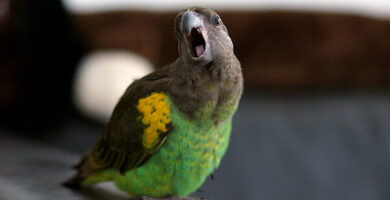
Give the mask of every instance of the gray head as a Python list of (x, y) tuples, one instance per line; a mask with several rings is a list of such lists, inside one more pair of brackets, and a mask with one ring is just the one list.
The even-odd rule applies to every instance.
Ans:
[(176, 16), (175, 23), (175, 34), (178, 41), (178, 48), (179, 54), (183, 59), (184, 62), (204, 66), (213, 62), (215, 63), (233, 54), (233, 44), (228, 34), (227, 28), (226, 28), (218, 14), (211, 9), (199, 7), (192, 7), (182, 11)]

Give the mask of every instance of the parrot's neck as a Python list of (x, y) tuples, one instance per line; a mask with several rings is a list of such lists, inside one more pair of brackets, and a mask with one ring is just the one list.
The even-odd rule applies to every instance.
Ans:
[(222, 59), (215, 60), (212, 64), (214, 66), (199, 66), (195, 64), (186, 63), (179, 59), (175, 63), (176, 68), (172, 69), (170, 76), (175, 77), (170, 89), (169, 93), (173, 101), (182, 112), (186, 113), (191, 117), (196, 117), (198, 113), (202, 113), (207, 107), (207, 113), (218, 117), (221, 105), (229, 104), (233, 105), (239, 101), (242, 91), (243, 85), (243, 81), (240, 64), (236, 57), (232, 54), (231, 56), (227, 56)]

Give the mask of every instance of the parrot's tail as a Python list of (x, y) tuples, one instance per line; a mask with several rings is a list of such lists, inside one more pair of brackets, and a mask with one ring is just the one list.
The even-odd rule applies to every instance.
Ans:
[(62, 183), (63, 186), (73, 189), (77, 189), (81, 187), (83, 185), (90, 185), (101, 182), (105, 181), (109, 181), (112, 180), (117, 172), (114, 170), (94, 170), (90, 163), (89, 164), (88, 154), (82, 158), (82, 159), (79, 164), (75, 165), (73, 168), (78, 169), (77, 174), (68, 180)]
[(76, 175), (62, 183), (63, 186), (73, 189), (79, 189), (81, 187), (81, 183), (85, 178), (82, 177), (78, 174), (76, 174)]
[(72, 167), (73, 168), (77, 170), (77, 174), (75, 175), (71, 178), (63, 182), (62, 185), (69, 188), (76, 189), (80, 188), (81, 187), (81, 183), (84, 181), (85, 177), (86, 176), (82, 176), (83, 166), (84, 165), (87, 163), (88, 158), (88, 154), (87, 154), (83, 156), (80, 162)]

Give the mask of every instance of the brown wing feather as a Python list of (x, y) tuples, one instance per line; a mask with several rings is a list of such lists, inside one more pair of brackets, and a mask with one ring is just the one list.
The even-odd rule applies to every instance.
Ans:
[[(114, 110), (110, 120), (104, 132), (92, 150), (89, 155), (90, 164), (94, 171), (109, 168), (114, 168), (119, 169), (122, 173), (128, 170), (139, 166), (147, 161), (152, 156), (155, 151), (152, 152), (145, 149), (142, 144), (142, 139), (145, 126), (136, 119), (140, 117), (140, 114), (136, 108), (139, 99), (149, 95), (154, 92), (166, 92), (169, 87), (170, 81), (167, 75), (167, 68), (164, 68), (148, 75), (130, 85), (119, 101)], [(170, 131), (169, 129), (166, 134), (162, 134), (155, 146), (159, 148), (164, 141)]]

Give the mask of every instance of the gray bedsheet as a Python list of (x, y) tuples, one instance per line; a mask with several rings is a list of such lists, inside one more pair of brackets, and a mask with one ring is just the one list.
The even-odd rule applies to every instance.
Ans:
[[(201, 191), (194, 194), (216, 200), (289, 199), (316, 199), (365, 200), (390, 199), (390, 93), (386, 92), (343, 92), (302, 94), (292, 93), (288, 94), (256, 93), (252, 91), (246, 91), (234, 120), (234, 124), (230, 147), (220, 167), (215, 173), (215, 180), (207, 180)], [(126, 195), (115, 190), (111, 184), (103, 184), (77, 192), (61, 187), (59, 183), (71, 175), (70, 165), (74, 164), (78, 159), (95, 141), (103, 127), (88, 123), (77, 117), (69, 117), (68, 121), (62, 126), (45, 134), (43, 138), (31, 139), (13, 134), (4, 130), (0, 130), (0, 199), (8, 199), (12, 200), (23, 199), (35, 200), (48, 199), (129, 199)]]

